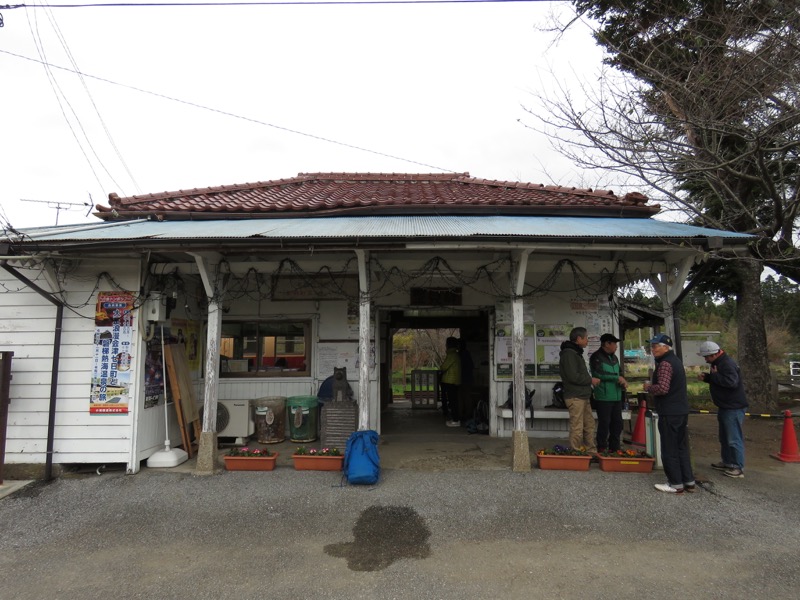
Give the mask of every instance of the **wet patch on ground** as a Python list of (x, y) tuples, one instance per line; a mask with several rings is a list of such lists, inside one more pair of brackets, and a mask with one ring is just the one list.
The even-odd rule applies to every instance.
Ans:
[(354, 571), (375, 571), (384, 569), (399, 559), (426, 559), (431, 553), (429, 542), (430, 532), (423, 518), (413, 508), (397, 506), (372, 506), (362, 512), (353, 529), (354, 541), (327, 545), (323, 550), (331, 556), (345, 558), (350, 569)]

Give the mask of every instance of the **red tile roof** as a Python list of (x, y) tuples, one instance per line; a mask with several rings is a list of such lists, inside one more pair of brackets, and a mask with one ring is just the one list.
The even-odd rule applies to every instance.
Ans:
[(468, 173), (452, 174), (310, 173), (287, 179), (144, 195), (121, 198), (114, 193), (109, 194), (109, 207), (97, 205), (97, 217), (107, 220), (153, 217), (163, 220), (328, 216), (347, 215), (480, 214), (645, 217), (658, 213), (659, 205), (647, 205), (648, 198), (637, 192), (618, 197), (613, 192), (526, 183), (495, 181), (473, 178)]

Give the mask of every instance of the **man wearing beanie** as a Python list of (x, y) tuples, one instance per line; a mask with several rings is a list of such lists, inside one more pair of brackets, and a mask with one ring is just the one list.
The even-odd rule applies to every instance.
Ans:
[(709, 384), (712, 401), (718, 408), (717, 416), (721, 449), (721, 462), (711, 464), (714, 469), (723, 471), (724, 475), (734, 478), (744, 478), (744, 443), (742, 427), (748, 404), (739, 368), (735, 361), (713, 341), (705, 341), (700, 346), (698, 355), (703, 357), (710, 366), (710, 372), (698, 374), (698, 379)]

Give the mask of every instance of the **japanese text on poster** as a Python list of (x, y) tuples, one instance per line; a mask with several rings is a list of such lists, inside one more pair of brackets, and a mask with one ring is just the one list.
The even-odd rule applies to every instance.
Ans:
[(99, 292), (95, 320), (94, 355), (89, 414), (123, 414), (129, 411), (130, 393), (133, 362), (132, 350), (133, 334), (133, 295), (128, 292)]

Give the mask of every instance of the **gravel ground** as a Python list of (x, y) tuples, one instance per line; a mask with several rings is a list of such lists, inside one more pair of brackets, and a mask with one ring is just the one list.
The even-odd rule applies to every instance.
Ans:
[(296, 472), (284, 465), (270, 473), (226, 472), (211, 477), (146, 469), (134, 476), (116, 472), (61, 478), (49, 484), (34, 484), (0, 501), (0, 568), (5, 575), (0, 596), (7, 599), (168, 598), (223, 599), (411, 599), (518, 598), (670, 599), (688, 594), (703, 598), (796, 599), (799, 591), (800, 465), (775, 462), (777, 472), (750, 470), (744, 480), (731, 480), (713, 471), (698, 492), (679, 497), (655, 492), (652, 484), (663, 481), (663, 474), (630, 474), (548, 471), (515, 474), (508, 469), (426, 471), (384, 468), (381, 482), (375, 487), (346, 486), (336, 472)]

